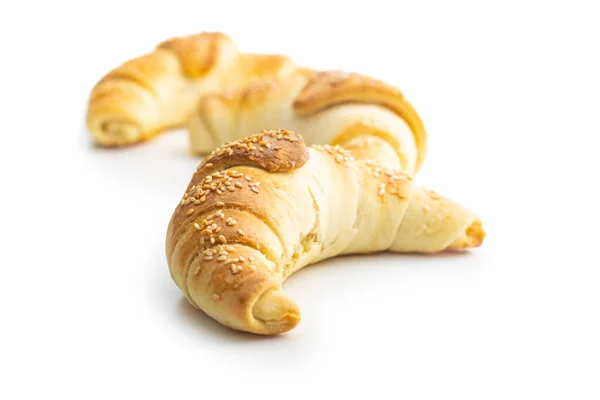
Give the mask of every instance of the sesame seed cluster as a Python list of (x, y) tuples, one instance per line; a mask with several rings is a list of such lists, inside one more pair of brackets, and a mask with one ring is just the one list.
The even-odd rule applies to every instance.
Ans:
[[(212, 193), (221, 196), (227, 192), (233, 192), (236, 190), (244, 190), (245, 186), (258, 195), (259, 191), (260, 182), (256, 181), (251, 177), (233, 169), (229, 169), (224, 171), (217, 171), (204, 177), (200, 183), (194, 184), (185, 192), (180, 202), (181, 205), (191, 204), (192, 203), (198, 205), (206, 201), (208, 196)], [(214, 204), (218, 207), (222, 207), (226, 204), (222, 201), (218, 201)], [(192, 214), (194, 209), (192, 208), (187, 210), (188, 215)]]
[[(284, 129), (281, 129), (276, 131), (268, 130), (264, 130), (257, 134), (249, 136), (233, 142), (228, 142), (219, 148), (210, 153), (203, 162), (197, 167), (200, 169), (205, 166), (209, 167), (212, 166), (211, 161), (217, 157), (228, 156), (232, 156), (235, 150), (240, 150), (245, 154), (255, 151), (257, 151), (262, 153), (270, 149), (277, 151), (281, 150), (284, 147), (280, 145), (272, 145), (268, 139), (283, 140), (290, 142), (298, 142), (301, 140), (299, 136), (292, 132)], [(251, 161), (253, 156), (248, 156)]]
[[(226, 266), (232, 275), (236, 275), (243, 271), (255, 272), (254, 256), (245, 257), (239, 254), (240, 240), (247, 234), (240, 228), (236, 229), (238, 222), (233, 214), (228, 215), (227, 193), (246, 190), (255, 195), (260, 194), (260, 182), (255, 178), (233, 168), (227, 168), (227, 159), (234, 154), (244, 153), (245, 158), (251, 159), (249, 154), (254, 154), (269, 150), (274, 151), (281, 150), (283, 146), (269, 142), (269, 139), (282, 140), (289, 142), (297, 142), (303, 140), (291, 132), (283, 130), (277, 131), (264, 131), (258, 134), (233, 142), (229, 143), (214, 151), (199, 165), (198, 170), (207, 169), (208, 174), (201, 173), (204, 177), (193, 180), (181, 199), (178, 212), (183, 214), (188, 222), (196, 231), (200, 232), (199, 247), (199, 255), (203, 262), (215, 262)], [(201, 263), (194, 271), (194, 275), (198, 275), (205, 263)], [(200, 207), (204, 203), (208, 204), (210, 213), (206, 216), (206, 207)], [(218, 300), (221, 294), (215, 293), (212, 298)], [(209, 169), (217, 169), (213, 173)]]
[(373, 177), (380, 180), (384, 180), (384, 182), (380, 182), (378, 186), (378, 195), (383, 199), (386, 193), (397, 196), (401, 199), (407, 199), (409, 195), (410, 186), (408, 183), (413, 179), (408, 175), (398, 170), (391, 169), (384, 167), (378, 162), (373, 160), (365, 161), (365, 165), (370, 168)]
[(338, 164), (345, 166), (349, 166), (355, 159), (344, 149), (341, 146), (337, 145), (332, 146), (328, 144), (324, 145), (314, 145), (311, 147), (317, 150), (322, 151), (332, 156)]
[[(249, 190), (255, 194), (259, 194), (260, 182), (256, 181), (251, 177), (235, 170), (230, 170), (213, 172), (212, 174), (205, 176), (201, 182), (190, 187), (181, 200), (180, 205), (180, 212), (184, 212), (186, 216), (192, 216), (199, 210), (192, 206), (185, 211), (183, 207), (186, 205), (199, 205), (205, 202), (210, 195), (220, 197), (229, 192), (233, 192), (237, 190)], [(228, 240), (222, 231), (225, 227), (234, 228), (237, 224), (237, 219), (226, 215), (226, 201), (217, 200), (213, 203), (217, 210), (213, 213), (207, 215), (200, 221), (193, 219), (189, 222), (201, 233), (200, 242), (201, 246), (218, 244), (222, 245), (227, 244)], [(245, 232), (241, 228), (237, 228), (234, 233), (240, 236), (245, 236)]]
[[(255, 271), (256, 267), (252, 264), (255, 260), (254, 256), (245, 257), (241, 255), (236, 257), (234, 253), (236, 252), (236, 246), (220, 244), (206, 249), (201, 252), (204, 261), (210, 261), (214, 260), (224, 265), (228, 265), (230, 270), (233, 275), (237, 274), (243, 270), (246, 269), (250, 271)], [(194, 270), (194, 275), (198, 275), (202, 268), (200, 265)]]
[[(400, 171), (384, 167), (376, 160), (365, 161), (365, 165), (370, 168), (373, 177), (379, 180), (384, 180), (384, 182), (380, 182), (378, 186), (378, 195), (383, 199), (386, 193), (394, 195), (402, 199), (408, 199), (410, 189), (408, 183), (413, 179), (408, 175)], [(339, 145), (313, 145), (312, 148), (326, 153), (333, 157), (337, 164), (348, 166), (354, 165), (354, 159), (350, 153)]]

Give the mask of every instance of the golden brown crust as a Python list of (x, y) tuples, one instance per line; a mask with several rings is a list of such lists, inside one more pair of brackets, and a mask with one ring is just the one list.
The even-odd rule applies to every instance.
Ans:
[(162, 42), (156, 47), (159, 49), (166, 49), (172, 51), (178, 58), (186, 75), (192, 78), (198, 78), (203, 76), (210, 72), (217, 63), (220, 45), (227, 43), (233, 45), (232, 41), (227, 35), (217, 32), (205, 32), (199, 34), (183, 37), (173, 38)]
[(376, 103), (388, 108), (402, 117), (407, 123), (413, 132), (419, 153), (418, 167), (423, 161), (426, 145), (426, 133), (422, 122), (416, 111), (399, 90), (383, 82), (367, 76), (340, 71), (324, 71), (313, 75), (295, 101), (294, 106), (297, 112), (304, 115), (315, 113), (333, 106), (348, 103)]
[(298, 168), (306, 163), (309, 153), (301, 137), (291, 132), (282, 130), (265, 132), (224, 146), (216, 150), (198, 168), (171, 219), (167, 234), (166, 251), (171, 275), (191, 304), (208, 312), (222, 323), (235, 329), (249, 330), (255, 333), (274, 334), (292, 329), (299, 321), (299, 312), (291, 300), (285, 303), (287, 308), (279, 314), (269, 307), (270, 300), (285, 301), (285, 296), (280, 295), (279, 266), (284, 249), (279, 228), (270, 217), (270, 212), (283, 204), (277, 185), (260, 185), (266, 172), (283, 172)]
[[(260, 183), (252, 171), (241, 172), (231, 169), (222, 171), (236, 166), (245, 166), (261, 168), (269, 172), (283, 172), (299, 168), (308, 160), (309, 154), (302, 138), (294, 133), (283, 130), (263, 132), (226, 145), (214, 151), (200, 164), (172, 217), (167, 234), (167, 256), (169, 260), (182, 235), (190, 236), (182, 242), (192, 242), (203, 249), (215, 244), (219, 244), (219, 236), (223, 235), (227, 244), (235, 243), (255, 247), (269, 258), (274, 259), (272, 246), (266, 245), (280, 240), (275, 235), (278, 228), (268, 222), (268, 214), (279, 198), (273, 193), (274, 188), (266, 186), (260, 187)], [(227, 218), (232, 218), (234, 223), (227, 224)], [(213, 223), (217, 224), (214, 228), (208, 229)], [(219, 232), (213, 231), (219, 225)], [(220, 214), (215, 218), (215, 211)]]
[(308, 150), (301, 136), (284, 129), (274, 131), (265, 130), (260, 133), (227, 144), (214, 151), (199, 165), (199, 169), (207, 168), (213, 171), (224, 169), (239, 165), (245, 165), (257, 167), (270, 172), (284, 172), (299, 168), (306, 163), (309, 157)]
[[(165, 59), (170, 56), (163, 51), (157, 52), (156, 51), (127, 61), (107, 74), (96, 84), (95, 89), (100, 87), (112, 80), (116, 80), (120, 79), (134, 82), (140, 86), (154, 93), (154, 88), (150, 82), (154, 79), (169, 72), (169, 60)], [(92, 99), (95, 99), (95, 90), (92, 91)]]
[(290, 58), (284, 55), (272, 54), (260, 55), (262, 54), (242, 54), (240, 58), (240, 64), (246, 70), (245, 73), (252, 78), (275, 77), (279, 75), (287, 69), (292, 70), (296, 68), (294, 61)]

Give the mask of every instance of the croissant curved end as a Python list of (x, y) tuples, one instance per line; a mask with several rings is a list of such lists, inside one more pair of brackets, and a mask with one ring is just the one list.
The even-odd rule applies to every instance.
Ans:
[(286, 332), (294, 328), (300, 321), (300, 312), (298, 307), (283, 291), (275, 289), (269, 289), (261, 295), (254, 305), (252, 311), (254, 318), (264, 323), (268, 327), (269, 334)]
[(454, 249), (473, 248), (481, 246), (486, 236), (486, 234), (482, 227), (482, 223), (480, 219), (476, 219), (465, 231), (465, 233), (455, 240), (450, 244), (449, 249)]
[(139, 125), (133, 122), (120, 119), (104, 119), (101, 121), (93, 121), (89, 123), (89, 128), (93, 135), (98, 145), (105, 147), (116, 147), (125, 146), (140, 142), (145, 140)]

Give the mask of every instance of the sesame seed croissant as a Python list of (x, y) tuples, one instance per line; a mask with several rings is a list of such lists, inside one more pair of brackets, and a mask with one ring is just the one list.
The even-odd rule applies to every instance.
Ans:
[(354, 155), (338, 146), (322, 145), (307, 146), (300, 135), (285, 130), (267, 131), (229, 143), (215, 150), (200, 163), (170, 221), (166, 239), (166, 254), (171, 276), (191, 304), (219, 322), (233, 329), (267, 335), (289, 331), (297, 325), (300, 319), (299, 307), (282, 291), (282, 282), (302, 267), (339, 255), (387, 251), (432, 253), (450, 249), (479, 247), (485, 236), (478, 216), (460, 205), (433, 192), (417, 186), (409, 175), (380, 165), (377, 161), (362, 159), (359, 151)]
[(278, 76), (296, 69), (295, 63), (287, 57), (280, 55), (260, 55), (240, 52), (232, 40), (226, 34), (207, 32), (184, 37), (176, 37), (158, 44), (152, 52), (125, 62), (107, 74), (93, 87), (88, 101), (87, 126), (97, 144), (109, 147), (125, 146), (148, 140), (167, 129), (183, 126), (203, 94), (217, 91), (222, 92), (247, 85), (255, 79)]

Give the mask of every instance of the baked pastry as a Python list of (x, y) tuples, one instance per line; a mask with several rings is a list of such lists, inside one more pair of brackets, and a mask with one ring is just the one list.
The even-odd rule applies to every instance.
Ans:
[(215, 150), (200, 163), (170, 221), (166, 239), (166, 255), (171, 275), (190, 303), (221, 323), (233, 329), (268, 335), (289, 331), (300, 321), (300, 312), (297, 306), (281, 289), (282, 282), (301, 267), (338, 255), (387, 251), (431, 253), (480, 246), (485, 235), (479, 219), (474, 213), (434, 192), (417, 186), (408, 174), (383, 167), (376, 161), (356, 158), (339, 146), (322, 145), (306, 146), (301, 136), (284, 130), (264, 132), (229, 143)]
[(290, 73), (263, 79), (228, 93), (211, 93), (202, 97), (197, 109), (190, 117), (189, 128), (192, 151), (198, 154), (205, 154), (226, 142), (247, 136), (262, 129), (286, 128), (302, 135), (308, 144), (322, 144), (339, 145), (345, 148), (353, 147), (357, 151), (362, 148), (361, 157), (378, 159), (382, 164), (414, 174), (418, 170), (424, 159), (426, 151), (426, 133), (420, 117), (412, 106), (396, 88), (368, 76), (338, 71), (326, 71), (320, 72), (297, 69)]
[(203, 33), (195, 35), (173, 38), (159, 44), (151, 53), (128, 61), (103, 77), (93, 88), (88, 102), (87, 125), (96, 142), (103, 146), (126, 146), (147, 140), (168, 129), (189, 125), (192, 152), (204, 156), (220, 145), (266, 128), (287, 128), (301, 133), (308, 143), (363, 147), (386, 166), (401, 166), (405, 172), (414, 173), (419, 169), (426, 153), (426, 134), (418, 113), (397, 89), (373, 78), (339, 71), (319, 72), (299, 66), (291, 59), (282, 55), (265, 55), (242, 53), (228, 36), (221, 33)]
[(229, 37), (221, 33), (208, 32), (190, 36), (173, 38), (160, 43), (152, 52), (128, 61), (107, 74), (94, 87), (89, 98), (87, 117), (87, 125), (96, 142), (103, 146), (124, 146), (147, 140), (167, 129), (183, 126), (203, 94), (216, 91), (225, 91), (246, 85), (257, 79), (278, 76), (298, 68), (290, 58), (280, 55), (265, 55), (241, 53)]

